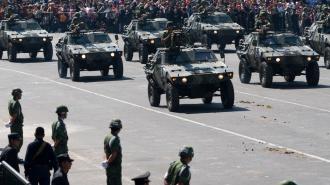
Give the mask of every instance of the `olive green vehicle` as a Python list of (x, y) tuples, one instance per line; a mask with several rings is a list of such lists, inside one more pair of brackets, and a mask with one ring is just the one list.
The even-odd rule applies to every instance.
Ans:
[(305, 30), (305, 37), (306, 41), (311, 47), (313, 49), (321, 55), (324, 56), (324, 64), (327, 69), (330, 69), (330, 26), (326, 26), (323, 21), (318, 21), (314, 23), (310, 27)]
[[(107, 76), (109, 73), (109, 69), (113, 69), (114, 76), (117, 80), (123, 77), (123, 63), (121, 57), (122, 51), (116, 44), (112, 42), (108, 34), (101, 32), (68, 32), (64, 37), (60, 38), (56, 46), (56, 54), (58, 58), (58, 73), (60, 78), (65, 78), (67, 75), (67, 69), (70, 68), (70, 76), (73, 81), (79, 81), (80, 77), (80, 72), (85, 70), (90, 71), (95, 71), (99, 70), (102, 76)], [(118, 35), (115, 35), (116, 40), (118, 40)]]
[(317, 62), (320, 56), (308, 46), (304, 45), (300, 38), (298, 36), (291, 33), (280, 33), (268, 32), (264, 34), (256, 32), (252, 32), (251, 34), (247, 35), (240, 45), (237, 51), (237, 54), (240, 60), (239, 67), (239, 78), (242, 83), (249, 83), (253, 72), (259, 73), (260, 82), (263, 87), (271, 87), (273, 82), (273, 76), (277, 75), (280, 76), (284, 76), (284, 79), (288, 82), (293, 82), (296, 76), (305, 75), (308, 86), (317, 86), (319, 81), (319, 67)]
[(214, 96), (220, 96), (224, 108), (232, 108), (234, 101), (234, 89), (231, 80), (233, 76), (233, 71), (226, 66), (222, 61), (218, 60), (213, 52), (209, 49), (200, 47), (196, 48), (191, 48), (177, 47), (175, 48), (159, 48), (155, 54), (150, 59), (146, 65), (145, 68), (146, 77), (148, 81), (148, 96), (150, 105), (156, 107), (160, 105), (161, 94), (166, 94), (166, 100), (169, 111), (177, 111), (180, 103), (180, 99), (187, 98), (201, 98), (206, 105), (212, 102)]
[(224, 52), (226, 44), (230, 44), (234, 41), (236, 48), (239, 44), (239, 40), (243, 38), (244, 34), (244, 28), (237, 24), (233, 22), (231, 18), (227, 14), (220, 12), (213, 12), (209, 13), (195, 13), (190, 16), (186, 21), (184, 29), (187, 35), (188, 41), (192, 44), (196, 42), (199, 42), (206, 46), (210, 49), (213, 44), (217, 44), (220, 51), (222, 57), (224, 57)]
[(47, 31), (42, 29), (38, 23), (32, 20), (2, 20), (0, 23), (0, 57), (2, 59), (3, 51), (7, 51), (8, 59), (11, 62), (15, 62), (17, 59), (17, 53), (29, 53), (32, 60), (36, 58), (38, 52), (43, 52), (45, 60), (48, 61), (52, 60), (53, 54), (53, 49), (51, 41), (52, 41), (53, 37), (49, 35)]
[(122, 36), (124, 43), (124, 56), (126, 61), (132, 61), (134, 51), (139, 53), (139, 59), (140, 63), (145, 64), (148, 59), (148, 54), (155, 53), (157, 48), (162, 46), (161, 40), (161, 36), (163, 35), (167, 25), (167, 19), (163, 18), (154, 18), (156, 19), (138, 20), (132, 20), (130, 24), (125, 28), (125, 32)]

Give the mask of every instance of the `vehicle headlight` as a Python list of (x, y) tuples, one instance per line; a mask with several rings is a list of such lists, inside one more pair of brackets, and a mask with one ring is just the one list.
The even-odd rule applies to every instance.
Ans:
[(22, 42), (24, 40), (21, 38), (20, 37), (19, 42)]
[(48, 40), (45, 38), (43, 38), (44, 43), (46, 41)]
[(176, 78), (172, 78), (172, 81), (176, 81)]
[(86, 55), (84, 54), (82, 55), (81, 56), (82, 59), (86, 59)]
[(311, 61), (313, 59), (311, 57), (307, 57), (307, 61)]
[(238, 30), (236, 30), (236, 33), (239, 34), (241, 32)]
[(214, 34), (217, 34), (219, 32), (216, 30), (214, 30)]
[(155, 40), (151, 39), (153, 40), (150, 40), (150, 43), (153, 44), (155, 43)]
[(270, 61), (273, 59), (271, 57), (267, 57), (267, 60)]
[(187, 78), (182, 78), (182, 82), (185, 83), (187, 82)]
[(110, 57), (114, 57), (115, 55), (115, 53), (113, 51), (110, 55), (112, 56)]
[(233, 77), (233, 73), (228, 73), (228, 75), (231, 79)]
[(224, 75), (223, 74), (219, 74), (218, 77), (220, 80), (224, 79)]
[(276, 58), (276, 62), (280, 62), (281, 61), (280, 58)]

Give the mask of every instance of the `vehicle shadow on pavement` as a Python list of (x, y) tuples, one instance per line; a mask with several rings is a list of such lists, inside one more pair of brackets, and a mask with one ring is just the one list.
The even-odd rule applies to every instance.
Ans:
[[(223, 53), (236, 53), (236, 50), (234, 49), (225, 49), (225, 52)], [(217, 49), (212, 49), (213, 52), (217, 54), (218, 54), (221, 52)]]
[[(321, 84), (317, 86), (313, 87), (308, 86), (306, 82), (302, 81), (297, 81), (293, 82), (273, 82), (273, 83), (270, 89), (276, 89), (289, 90), (306, 89), (319, 89), (330, 88), (330, 86), (328, 85), (323, 85)], [(259, 82), (254, 82), (256, 83), (249, 83), (252, 85), (257, 85), (261, 86)]]
[[(46, 61), (42, 58), (31, 59), (27, 58), (19, 58), (13, 63), (20, 63), (24, 64), (35, 63), (42, 63), (55, 62), (55, 60)], [(8, 59), (7, 61), (9, 62)]]
[(80, 77), (79, 82), (87, 83), (96, 82), (113, 81), (119, 81), (134, 80), (133, 78), (125, 77), (124, 77), (120, 79), (116, 79), (113, 75), (108, 75), (110, 76), (84, 76)]
[[(250, 111), (249, 109), (241, 107), (238, 107), (234, 105), (231, 109), (227, 109), (223, 108), (222, 104), (220, 103), (204, 104), (200, 103), (202, 104), (180, 104), (180, 106), (177, 112), (177, 113), (194, 114), (210, 113), (227, 112), (237, 112), (246, 111)], [(162, 105), (161, 108), (167, 108), (166, 105)]]

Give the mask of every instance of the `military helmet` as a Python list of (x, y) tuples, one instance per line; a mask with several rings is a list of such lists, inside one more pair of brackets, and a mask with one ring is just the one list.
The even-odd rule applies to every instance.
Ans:
[(278, 185), (297, 185), (295, 182), (287, 180), (283, 181)]
[(268, 14), (264, 11), (261, 11), (259, 14), (259, 16), (266, 16)]
[(57, 114), (65, 112), (69, 112), (68, 108), (64, 105), (60, 105), (62, 106), (58, 106), (56, 110), (56, 112)]
[(110, 123), (109, 128), (114, 129), (121, 129), (122, 128), (122, 124), (120, 119), (113, 119)]
[(181, 150), (180, 148), (179, 155), (181, 157), (194, 157), (194, 151), (192, 147), (190, 146), (184, 146)]
[(21, 94), (23, 91), (19, 88), (15, 88), (17, 89), (13, 89), (11, 95), (15, 97), (16, 96), (19, 94)]

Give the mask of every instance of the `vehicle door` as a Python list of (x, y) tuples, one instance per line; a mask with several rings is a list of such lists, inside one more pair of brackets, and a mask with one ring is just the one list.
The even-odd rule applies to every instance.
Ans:
[(314, 48), (317, 52), (321, 52), (321, 47), (319, 46), (321, 37), (322, 29), (321, 25), (316, 25), (312, 28), (311, 29), (311, 44), (312, 48)]
[(136, 30), (140, 29), (138, 27), (138, 23), (139, 22), (135, 21), (133, 23), (132, 21), (132, 26), (131, 33), (128, 33), (131, 35), (128, 37), (132, 38), (132, 43), (134, 47), (134, 48), (138, 48), (139, 42), (138, 31)]
[(248, 43), (247, 48), (248, 46), (247, 51), (247, 59), (248, 61), (246, 62), (250, 63), (251, 67), (255, 67), (259, 66), (257, 64), (258, 53), (257, 49), (258, 37), (256, 35), (252, 35), (252, 36), (247, 38), (246, 42)]
[(62, 48), (62, 56), (66, 62), (69, 62), (70, 58), (69, 53), (70, 55), (70, 49), (69, 51), (68, 44), (69, 36), (65, 36), (63, 40), (63, 42), (61, 46)]
[(2, 51), (5, 47), (5, 41), (4, 43), (5, 38), (4, 31), (5, 27), (4, 26), (4, 22), (0, 22), (0, 47)]
[(154, 74), (155, 80), (160, 87), (161, 88), (163, 88), (165, 86), (166, 82), (164, 84), (164, 68), (162, 64), (161, 66), (163, 56), (164, 56), (164, 53), (158, 51), (155, 56), (154, 61), (155, 59), (155, 63)]

